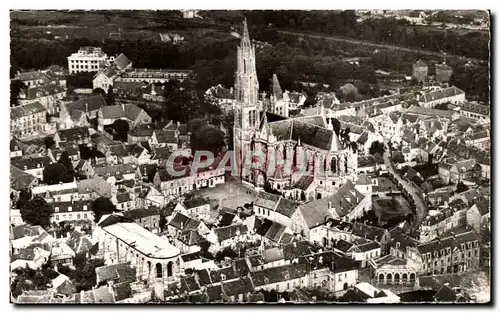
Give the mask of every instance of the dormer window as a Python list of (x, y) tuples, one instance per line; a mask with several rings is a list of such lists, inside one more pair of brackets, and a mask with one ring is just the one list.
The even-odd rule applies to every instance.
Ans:
[(83, 205), (83, 210), (86, 211), (87, 209), (87, 205)]
[(55, 207), (55, 213), (59, 213), (59, 207)]
[(69, 213), (70, 212), (72, 211), (72, 207), (70, 205), (68, 208)]

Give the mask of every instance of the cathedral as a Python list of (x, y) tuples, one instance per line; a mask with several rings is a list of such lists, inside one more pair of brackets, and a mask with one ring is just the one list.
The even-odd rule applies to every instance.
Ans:
[(262, 188), (267, 183), (271, 188), (281, 191), (289, 189), (306, 177), (314, 180), (319, 189), (323, 189), (328, 193), (332, 192), (344, 183), (346, 179), (356, 180), (357, 157), (356, 151), (347, 140), (342, 139), (334, 130), (331, 119), (326, 116), (324, 110), (320, 105), (316, 116), (298, 117), (289, 117), (289, 100), (284, 97), (276, 75), (273, 76), (270, 98), (264, 92), (259, 99), (259, 87), (256, 70), (255, 47), (250, 40), (247, 24), (245, 19), (241, 42), (237, 50), (237, 69), (235, 81), (234, 126), (234, 142), (236, 169), (232, 172), (243, 181)]

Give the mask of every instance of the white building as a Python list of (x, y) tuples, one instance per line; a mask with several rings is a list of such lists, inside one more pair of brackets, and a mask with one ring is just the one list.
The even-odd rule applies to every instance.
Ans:
[(137, 279), (166, 284), (171, 283), (180, 279), (179, 260), (181, 251), (166, 240), (152, 233), (135, 223), (123, 222), (117, 222), (121, 218), (116, 215), (107, 215), (102, 217), (91, 237), (99, 244), (99, 253), (103, 254), (106, 261), (110, 264), (116, 264), (126, 262), (130, 262), (132, 267), (136, 267)]
[(95, 47), (81, 47), (77, 53), (73, 53), (68, 58), (68, 68), (70, 74), (82, 72), (97, 72), (104, 68), (108, 59), (107, 54), (103, 52), (101, 48)]

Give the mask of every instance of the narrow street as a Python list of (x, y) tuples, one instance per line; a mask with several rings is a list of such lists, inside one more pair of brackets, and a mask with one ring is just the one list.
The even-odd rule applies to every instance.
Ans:
[(428, 208), (427, 204), (423, 198), (420, 190), (417, 189), (401, 177), (398, 172), (394, 169), (393, 165), (390, 159), (390, 152), (387, 146), (388, 140), (384, 139), (384, 144), (386, 148), (383, 157), (385, 163), (389, 172), (391, 172), (401, 185), (410, 195), (413, 199), (416, 207), (416, 217), (413, 222), (411, 230), (417, 230), (428, 212)]

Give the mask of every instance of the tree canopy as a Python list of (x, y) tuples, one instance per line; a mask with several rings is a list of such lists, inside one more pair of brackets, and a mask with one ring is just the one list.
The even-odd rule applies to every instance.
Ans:
[(113, 89), (114, 88), (110, 85), (107, 92), (106, 97), (106, 103), (109, 107), (110, 106), (115, 104), (115, 99)]
[(118, 140), (123, 142), (127, 142), (128, 138), (128, 134), (130, 127), (128, 122), (124, 120), (120, 119), (116, 120), (115, 120), (112, 126), (113, 126), (114, 133), (113, 138), (114, 140)]
[(54, 163), (46, 166), (43, 171), (43, 179), (46, 184), (50, 185), (68, 182), (72, 182), (73, 178), (69, 179), (70, 177), (66, 168), (64, 164), (58, 163)]
[(64, 166), (66, 170), (66, 177), (64, 178), (64, 182), (69, 182), (73, 181), (75, 174), (74, 168), (71, 160), (67, 151), (63, 151), (57, 163), (64, 165)]
[(384, 144), (379, 141), (373, 141), (369, 149), (369, 153), (372, 155), (378, 154), (381, 156), (384, 154), (385, 148)]
[(116, 207), (110, 200), (110, 199), (103, 197), (99, 197), (92, 202), (92, 210), (94, 214), (96, 224), (99, 221), (103, 215), (109, 214), (113, 213), (117, 211)]
[(20, 206), (20, 211), (22, 219), (28, 224), (33, 225), (39, 225), (45, 228), (50, 226), (50, 219), (53, 212), (51, 208), (47, 203), (42, 197), (36, 197), (27, 202), (26, 205)]

